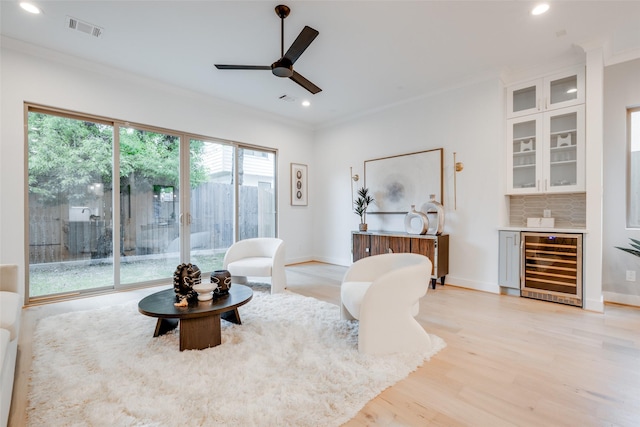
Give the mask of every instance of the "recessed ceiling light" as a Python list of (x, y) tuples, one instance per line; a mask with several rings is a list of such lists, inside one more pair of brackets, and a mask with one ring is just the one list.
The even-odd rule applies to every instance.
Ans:
[(301, 104), (304, 107), (309, 107), (310, 105), (310, 101), (306, 100), (303, 100)]
[(532, 9), (531, 14), (534, 15), (539, 15), (544, 13), (548, 11), (550, 7), (548, 3), (542, 3), (537, 5)]
[(41, 11), (38, 7), (31, 3), (25, 2), (20, 2), (20, 6), (26, 11), (33, 14), (37, 14), (41, 13)]

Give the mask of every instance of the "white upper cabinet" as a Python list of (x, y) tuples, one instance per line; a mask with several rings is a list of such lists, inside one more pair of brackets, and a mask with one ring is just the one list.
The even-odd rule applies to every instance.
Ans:
[(507, 194), (526, 194), (582, 192), (586, 190), (585, 181), (585, 112), (584, 105), (580, 105), (507, 120), (507, 167), (508, 173)]
[(535, 80), (511, 86), (507, 89), (507, 118), (513, 118), (581, 104), (585, 103), (585, 79), (584, 66)]

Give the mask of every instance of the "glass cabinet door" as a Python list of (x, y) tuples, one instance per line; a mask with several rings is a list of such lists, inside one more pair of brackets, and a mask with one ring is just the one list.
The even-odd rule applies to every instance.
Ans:
[(542, 97), (542, 80), (538, 80), (521, 84), (509, 87), (507, 92), (507, 117), (516, 117), (539, 112), (540, 108), (539, 101)]
[(544, 79), (545, 95), (545, 109), (552, 109), (561, 108), (584, 103), (585, 92), (584, 87), (584, 71), (582, 69), (558, 74)]
[(510, 192), (515, 193), (528, 193), (537, 192), (540, 184), (540, 169), (542, 157), (542, 148), (541, 133), (542, 122), (538, 116), (531, 116), (522, 118), (510, 120), (508, 129), (510, 149), (509, 158)]
[(579, 191), (584, 189), (584, 106), (562, 109), (545, 115), (545, 140), (549, 142), (545, 146), (545, 155), (548, 165), (544, 181), (544, 192), (564, 191)]
[(510, 86), (507, 89), (507, 118), (518, 117), (581, 104), (585, 102), (584, 68), (581, 67), (546, 77)]

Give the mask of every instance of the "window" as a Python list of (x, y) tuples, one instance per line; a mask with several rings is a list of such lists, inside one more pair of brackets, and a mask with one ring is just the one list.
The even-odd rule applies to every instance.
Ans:
[(221, 268), (226, 249), (236, 240), (253, 237), (276, 237), (276, 151), (139, 125), (35, 106), (27, 105), (29, 248), (28, 293), (30, 300), (56, 298), (86, 292), (168, 282), (179, 263), (195, 263), (204, 275)]
[(629, 183), (628, 187), (627, 202), (628, 209), (627, 222), (628, 227), (635, 228), (640, 228), (640, 107), (636, 108), (628, 109), (628, 114), (627, 127), (629, 146), (628, 173), (628, 177)]
[(100, 289), (113, 287), (112, 226), (112, 165), (114, 137), (114, 125), (104, 122), (66, 115), (50, 114), (31, 108), (28, 114), (28, 136), (29, 294), (31, 298), (47, 295), (77, 293), (90, 289)]

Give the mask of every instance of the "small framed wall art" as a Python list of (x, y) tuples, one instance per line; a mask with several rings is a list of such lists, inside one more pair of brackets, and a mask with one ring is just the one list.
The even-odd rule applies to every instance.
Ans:
[(296, 206), (306, 206), (308, 205), (307, 165), (294, 163), (291, 163), (291, 205)]

